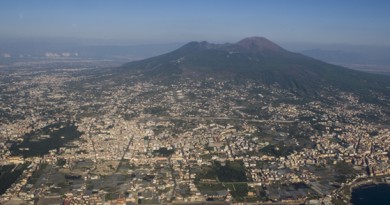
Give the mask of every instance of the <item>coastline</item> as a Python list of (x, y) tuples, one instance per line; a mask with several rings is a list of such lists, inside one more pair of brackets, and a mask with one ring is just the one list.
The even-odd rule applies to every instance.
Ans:
[(360, 178), (356, 178), (350, 182), (349, 182), (341, 187), (337, 190), (335, 192), (335, 198), (340, 199), (345, 203), (351, 205), (352, 205), (351, 201), (352, 197), (352, 193), (354, 189), (360, 188), (364, 186), (375, 185), (385, 184), (390, 185), (390, 175), (383, 175), (379, 176), (365, 177)]

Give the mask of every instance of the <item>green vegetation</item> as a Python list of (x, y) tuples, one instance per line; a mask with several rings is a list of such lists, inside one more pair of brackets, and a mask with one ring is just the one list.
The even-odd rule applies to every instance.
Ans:
[(124, 120), (132, 120), (132, 119), (137, 117), (140, 115), (135, 112), (132, 113), (127, 113), (123, 115)]
[(225, 185), (228, 189), (229, 187), (230, 192), (234, 198), (235, 200), (242, 201), (247, 195), (249, 190), (248, 187), (247, 183), (225, 183)]
[(275, 145), (267, 145), (259, 150), (259, 152), (265, 154), (277, 157), (286, 156), (287, 156), (295, 151), (297, 148), (293, 146), (287, 146), (279, 147)]
[(338, 162), (338, 163), (334, 165), (334, 168), (336, 173), (335, 175), (336, 181), (342, 183), (347, 181), (347, 179), (353, 178), (356, 174), (356, 170), (353, 169), (352, 165), (349, 164), (345, 162)]
[(167, 114), (166, 109), (160, 106), (156, 106), (158, 107), (154, 107), (144, 108), (144, 113), (146, 114), (159, 115), (157, 116), (165, 115)]
[(227, 190), (228, 187), (231, 192), (232, 196), (238, 200), (242, 200), (247, 195), (248, 191), (248, 187), (246, 182), (248, 181), (245, 173), (245, 169), (244, 165), (242, 161), (227, 161), (225, 166), (222, 166), (219, 161), (214, 161), (213, 166), (211, 167), (203, 166), (197, 175), (196, 184), (199, 190), (203, 193), (209, 191), (223, 190)]
[(246, 176), (245, 169), (244, 165), (242, 161), (227, 161), (225, 166), (222, 166), (219, 162), (215, 161), (214, 164), (214, 168), (219, 180), (223, 182), (246, 182), (248, 181)]
[(197, 174), (197, 180), (195, 181), (200, 181), (204, 179), (209, 179), (214, 180), (218, 179), (218, 181), (225, 182), (247, 182), (248, 180), (246, 176), (245, 169), (245, 167), (242, 161), (228, 161), (227, 160), (226, 165), (222, 166), (220, 162), (216, 161), (214, 161), (212, 167), (204, 166), (202, 166), (200, 171)]
[(107, 193), (105, 196), (105, 199), (108, 200), (113, 200), (118, 198), (119, 196), (119, 194), (118, 193), (114, 193), (110, 192), (111, 193)]
[(146, 141), (150, 140), (150, 137), (149, 136), (145, 136), (142, 138)]
[(168, 157), (172, 155), (175, 151), (176, 150), (172, 149), (168, 150), (167, 148), (161, 148), (157, 150), (152, 151), (154, 152), (152, 153), (156, 156)]
[(60, 158), (58, 158), (57, 162), (57, 166), (61, 166), (61, 167), (65, 165), (66, 163), (66, 159)]
[(24, 163), (26, 164), (14, 165), (6, 165), (0, 166), (0, 195), (4, 193), (19, 177), (29, 164), (30, 163)]
[(196, 183), (198, 189), (203, 193), (209, 191), (222, 190), (226, 190), (226, 188), (221, 184), (223, 183)]
[[(47, 126), (39, 130), (29, 133), (24, 136), (24, 140), (21, 144), (14, 143), (10, 149), (13, 154), (18, 155), (22, 155), (23, 157), (40, 156), (47, 154), (50, 150), (65, 146), (66, 143), (72, 140), (78, 139), (82, 133), (77, 130), (77, 126), (71, 123), (56, 123)], [(48, 135), (48, 138), (41, 138), (42, 135)], [(30, 148), (27, 150), (21, 150), (18, 148)]]
[(217, 177), (217, 173), (213, 167), (203, 166), (202, 166), (200, 170), (197, 174), (196, 177), (196, 181), (199, 181), (203, 179), (211, 179), (215, 180)]

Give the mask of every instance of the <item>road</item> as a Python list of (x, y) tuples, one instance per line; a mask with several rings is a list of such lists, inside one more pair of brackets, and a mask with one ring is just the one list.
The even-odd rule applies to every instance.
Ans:
[(298, 121), (292, 120), (268, 120), (252, 119), (248, 119), (232, 117), (214, 117), (210, 116), (198, 117), (171, 117), (167, 116), (169, 117), (151, 117), (133, 118), (136, 120), (145, 120), (160, 121), (179, 120), (185, 120), (189, 121), (193, 120), (198, 121), (205, 121), (224, 120), (244, 121), (247, 122), (266, 123), (293, 123)]

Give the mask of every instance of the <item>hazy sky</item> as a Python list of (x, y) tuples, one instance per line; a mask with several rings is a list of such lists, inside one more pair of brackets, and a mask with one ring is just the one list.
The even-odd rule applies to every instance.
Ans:
[(0, 0), (0, 37), (57, 37), (95, 39), (113, 39), (124, 40), (130, 43), (158, 43), (181, 42), (196, 40), (207, 40), (213, 42), (233, 42), (248, 36), (263, 36), (275, 41), (294, 42), (329, 43), (363, 44), (370, 45), (390, 45), (390, 0), (384, 0), (242, 0), (133, 0), (8, 0)]

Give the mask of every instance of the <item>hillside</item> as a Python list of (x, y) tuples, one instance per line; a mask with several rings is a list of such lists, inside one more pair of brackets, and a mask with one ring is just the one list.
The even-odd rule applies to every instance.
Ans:
[(345, 91), (351, 91), (365, 95), (372, 92), (377, 92), (382, 93), (388, 96), (390, 92), (390, 77), (351, 70), (343, 67), (330, 64), (296, 53), (285, 50), (276, 44), (262, 37), (250, 37), (233, 44), (213, 44), (206, 42), (191, 42), (176, 50), (162, 55), (146, 59), (125, 64), (119, 68), (120, 73), (132, 71), (142, 72), (145, 76), (155, 78), (178, 78), (187, 76), (196, 77), (209, 76), (217, 78), (224, 78), (228, 77), (241, 80), (250, 79), (269, 85), (277, 84), (286, 89), (296, 92), (306, 94), (313, 94), (318, 92), (319, 90), (333, 88)]

